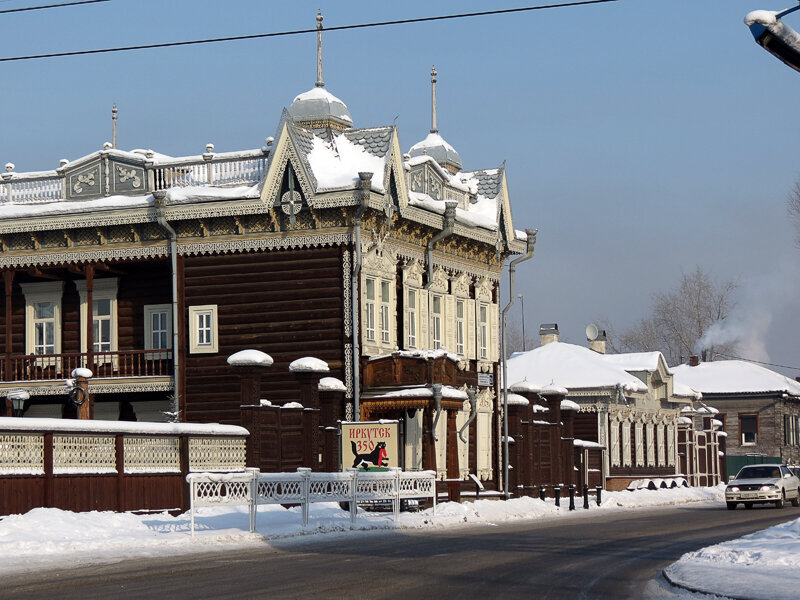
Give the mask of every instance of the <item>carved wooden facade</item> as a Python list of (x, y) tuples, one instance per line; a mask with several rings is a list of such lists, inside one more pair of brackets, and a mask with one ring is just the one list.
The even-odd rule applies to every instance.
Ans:
[[(73, 368), (88, 366), (96, 373), (90, 384), (94, 414), (109, 418), (159, 418), (161, 412), (177, 413), (179, 421), (241, 423), (240, 397), (225, 358), (239, 349), (256, 348), (273, 356), (274, 364), (262, 377), (260, 395), (278, 405), (298, 399), (299, 387), (287, 365), (303, 355), (322, 358), (346, 388), (339, 414), (354, 419), (354, 399), (389, 390), (442, 383), (460, 391), (478, 387), (478, 372), (496, 375), (499, 350), (498, 284), (505, 259), (525, 249), (524, 237), (513, 230), (504, 169), (452, 174), (430, 160), (409, 161), (403, 156), (395, 127), (319, 131), (284, 114), (274, 140), (261, 150), (217, 155), (211, 145), (202, 156), (171, 160), (150, 152), (123, 152), (110, 147), (48, 173), (22, 174), (9, 169), (0, 179), (0, 257), (5, 293), (0, 322), (4, 343), (0, 361), (0, 392), (24, 387), (32, 395), (25, 408), (27, 416), (60, 416), (66, 397), (64, 382)], [(415, 417), (398, 401), (375, 405), (361, 403), (362, 416), (378, 414), (404, 420), (406, 435), (405, 461), (415, 466), (434, 459), (442, 476), (462, 478), (473, 472), (490, 481), (498, 472), (496, 387), (482, 386), (473, 405), (463, 397), (445, 403), (447, 415), (438, 421), (435, 451), (422, 458), (422, 437), (435, 435), (425, 424), (434, 410), (428, 403)], [(325, 182), (314, 152), (326, 152), (338, 160), (343, 146), (351, 145), (382, 169), (353, 176), (337, 187)], [(449, 352), (440, 370), (413, 371), (411, 358), (386, 369), (376, 357), (397, 352)], [(489, 223), (470, 217), (474, 205), (488, 202), (496, 209)], [(408, 181), (422, 175), (438, 194), (410, 190)], [(453, 223), (446, 222), (444, 199), (459, 205)]]

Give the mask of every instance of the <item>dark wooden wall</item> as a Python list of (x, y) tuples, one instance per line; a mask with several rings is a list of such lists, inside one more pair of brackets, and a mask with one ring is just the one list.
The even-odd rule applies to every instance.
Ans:
[(185, 310), (184, 319), (188, 320), (188, 308), (195, 305), (218, 305), (219, 352), (212, 354), (191, 354), (185, 357), (185, 421), (240, 424), (239, 384), (234, 369), (226, 364), (227, 357), (240, 350), (253, 348), (268, 353), (274, 360), (273, 366), (264, 369), (260, 396), (276, 404), (299, 400), (299, 385), (287, 368), (294, 359), (312, 355), (329, 363), (331, 376), (344, 380), (343, 286), (342, 281), (341, 249), (328, 247), (303, 250), (254, 252), (241, 254), (190, 256), (184, 259)]
[[(119, 273), (100, 273), (95, 276), (96, 280), (108, 277), (118, 277), (119, 283), (117, 299), (119, 350), (144, 350), (144, 306), (150, 304), (166, 304), (171, 302), (171, 281), (169, 260), (144, 262), (120, 262), (112, 265)], [(61, 309), (62, 353), (80, 353), (80, 297), (73, 281), (85, 279), (60, 267), (46, 271), (50, 275), (65, 281)], [(19, 272), (15, 274), (12, 295), (12, 353), (20, 355), (25, 353), (25, 299), (20, 284), (53, 281), (49, 279), (33, 277), (24, 272)], [(5, 295), (0, 293), (0, 303), (3, 307), (0, 311), (0, 332), (4, 332), (0, 341), (0, 352), (4, 352), (5, 314)]]

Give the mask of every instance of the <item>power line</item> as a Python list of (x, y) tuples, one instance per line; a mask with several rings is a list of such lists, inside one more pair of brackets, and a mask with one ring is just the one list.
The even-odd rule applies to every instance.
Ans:
[(65, 7), (88, 4), (91, 4), (105, 2), (109, 2), (112, 0), (75, 0), (77, 1), (67, 2), (56, 4), (44, 5), (0, 10), (0, 14), (15, 13), (20, 12), (40, 10)]
[[(5, 62), (85, 55), (173, 47), (214, 43), (286, 36), (310, 33), (316, 33), (316, 28), (226, 37), (150, 44), (99, 49), (63, 52), (0, 58), (0, 62)], [(614, 2), (619, 0), (586, 0), (557, 4), (530, 6), (518, 8), (455, 14), (348, 25), (327, 27), (323, 30), (327, 32), (426, 22), (514, 13)], [(108, 0), (86, 0), (90, 1), (110, 1)]]
[(715, 352), (716, 355), (731, 359), (741, 360), (747, 362), (776, 367), (781, 368), (796, 370), (800, 371), (800, 367), (795, 367), (766, 362), (764, 362), (746, 358), (730, 355), (718, 352)]

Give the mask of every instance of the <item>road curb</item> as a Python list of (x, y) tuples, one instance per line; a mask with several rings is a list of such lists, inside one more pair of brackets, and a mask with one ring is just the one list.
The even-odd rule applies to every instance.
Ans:
[(667, 571), (668, 567), (662, 570), (662, 575), (669, 584), (675, 587), (691, 592), (715, 597), (727, 600), (763, 600), (763, 599), (750, 596), (730, 596), (710, 591), (697, 588), (684, 583), (670, 576)]

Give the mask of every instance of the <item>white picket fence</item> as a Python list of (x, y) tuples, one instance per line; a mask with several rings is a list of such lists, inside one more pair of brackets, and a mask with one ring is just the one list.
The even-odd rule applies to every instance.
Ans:
[(307, 468), (298, 468), (297, 473), (261, 473), (257, 468), (238, 473), (190, 473), (187, 477), (190, 487), (191, 517), (191, 531), (194, 536), (195, 524), (195, 509), (201, 507), (235, 505), (249, 505), (250, 532), (256, 531), (257, 506), (264, 504), (301, 504), (303, 527), (308, 525), (310, 504), (322, 502), (349, 502), (351, 524), (355, 523), (358, 502), (391, 501), (394, 519), (398, 517), (402, 500), (432, 498), (434, 515), (436, 504), (436, 473), (431, 471), (405, 472), (398, 468), (391, 468), (384, 472), (367, 472), (349, 468), (346, 472), (327, 473), (313, 472)]

